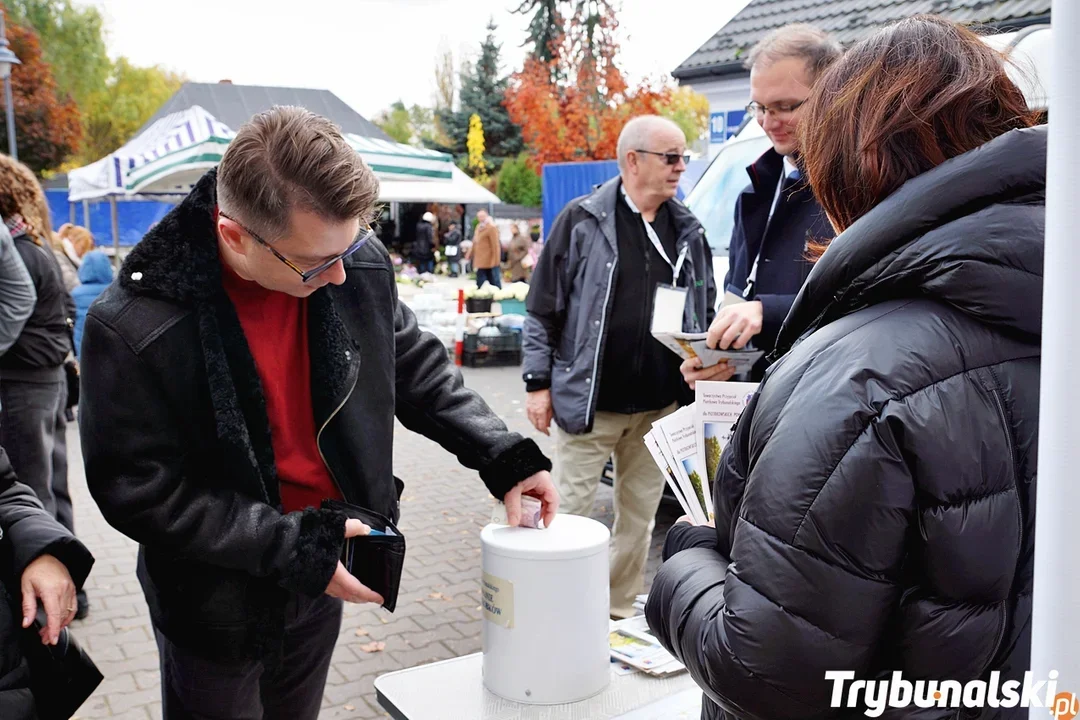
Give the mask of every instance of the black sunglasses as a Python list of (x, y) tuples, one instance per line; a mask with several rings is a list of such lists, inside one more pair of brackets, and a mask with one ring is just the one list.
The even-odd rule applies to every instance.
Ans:
[(634, 151), (636, 152), (650, 154), (662, 157), (667, 165), (672, 166), (676, 165), (680, 159), (686, 164), (689, 164), (691, 157), (688, 153), (684, 154), (669, 152), (659, 152), (640, 149)]
[(305, 284), (309, 281), (331, 267), (336, 263), (346, 258), (361, 248), (376, 232), (370, 227), (361, 228), (361, 232), (345, 251), (327, 260), (316, 267), (305, 271), (279, 252), (268, 242), (234, 218), (219, 211), (219, 215), (234, 222), (257, 242), (268, 250), (279, 260), (299, 275)]

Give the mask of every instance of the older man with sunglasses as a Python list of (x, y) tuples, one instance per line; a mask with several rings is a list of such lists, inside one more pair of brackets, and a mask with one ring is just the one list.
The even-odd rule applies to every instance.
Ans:
[(711, 253), (701, 224), (675, 196), (688, 160), (685, 135), (677, 125), (658, 116), (642, 116), (629, 121), (618, 139), (619, 174), (591, 194), (571, 201), (555, 220), (531, 281), (524, 334), (524, 369), (528, 417), (540, 432), (548, 433), (553, 419), (556, 425), (556, 480), (565, 512), (587, 516), (593, 508), (598, 482), (608, 458), (615, 454), (615, 517), (610, 577), (610, 609), (612, 617), (632, 616), (635, 595), (641, 591), (654, 516), (663, 492), (664, 480), (642, 441), (652, 423), (674, 411), (685, 388), (680, 378), (678, 357), (650, 336), (652, 313), (658, 287), (673, 286), (685, 295), (683, 331), (704, 333), (712, 317), (715, 298)]
[(378, 199), (379, 183), (330, 121), (298, 108), (274, 108), (241, 127), (221, 162), (127, 257), (118, 281), (89, 309), (82, 348), (82, 438), (88, 484), (107, 521), (140, 544), (138, 575), (148, 602), (161, 658), (163, 718), (277, 718), (316, 720), (342, 616), (342, 602), (385, 604), (389, 600), (363, 584), (340, 562), (345, 539), (367, 534), (369, 527), (339, 511), (340, 501), (397, 522), (402, 484), (392, 473), (394, 419), (436, 441), (480, 475), (496, 499), (505, 500), (511, 524), (518, 523), (523, 492), (540, 498), (550, 523), (558, 502), (548, 462), (534, 442), (512, 433), (477, 395), (465, 389), (440, 340), (419, 330), (414, 315), (398, 300), (391, 258), (368, 226)]

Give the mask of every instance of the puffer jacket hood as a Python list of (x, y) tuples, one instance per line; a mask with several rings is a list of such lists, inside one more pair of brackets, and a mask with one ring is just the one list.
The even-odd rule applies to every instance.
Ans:
[(805, 283), (778, 337), (776, 356), (784, 354), (799, 336), (855, 309), (896, 297), (929, 297), (954, 307), (974, 318), (1036, 341), (1041, 336), (1043, 241), (1038, 233), (1017, 233), (1017, 205), (1033, 204), (1029, 212), (1041, 215), (1045, 194), (1046, 126), (1009, 132), (912, 180), (833, 240)]
[[(849, 707), (853, 680), (889, 681), (897, 671), (905, 681), (984, 682), (997, 689), (1023, 685), (1030, 658), (1040, 375), (1046, 128), (1012, 131), (909, 182), (833, 241), (813, 270), (785, 322), (778, 346), (782, 352), (733, 429), (713, 485), (716, 530), (713, 547), (674, 543), (650, 590), (645, 614), (658, 639), (682, 661), (707, 695), (703, 718), (753, 720), (866, 717), (867, 693)], [(879, 717), (923, 720), (1024, 718), (1023, 707), (964, 708), (949, 692), (940, 705), (884, 707)], [(849, 672), (842, 709), (833, 705), (835, 687), (827, 672)]]
[(80, 283), (87, 284), (107, 285), (113, 281), (113, 268), (108, 256), (100, 250), (89, 251), (83, 258), (78, 275)]

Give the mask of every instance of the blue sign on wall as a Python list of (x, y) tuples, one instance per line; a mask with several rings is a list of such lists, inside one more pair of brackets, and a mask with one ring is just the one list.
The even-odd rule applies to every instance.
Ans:
[(746, 115), (746, 110), (733, 110), (727, 112), (727, 117), (726, 138), (733, 137), (738, 131)]
[(710, 116), (710, 143), (716, 144), (724, 142), (727, 138), (727, 129), (728, 125), (727, 118), (728, 112), (713, 112)]
[(722, 143), (736, 134), (746, 115), (746, 110), (730, 110), (721, 112), (713, 112), (710, 116), (710, 143), (715, 144)]

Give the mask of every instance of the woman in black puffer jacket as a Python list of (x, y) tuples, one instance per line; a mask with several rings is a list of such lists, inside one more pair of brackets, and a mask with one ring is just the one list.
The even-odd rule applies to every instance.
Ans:
[[(42, 642), (55, 645), (62, 629), (72, 621), (77, 609), (76, 592), (88, 575), (95, 560), (89, 551), (44, 508), (32, 490), (18, 481), (5, 451), (0, 447), (0, 717), (4, 720), (34, 720), (38, 717), (34, 699), (30, 689), (30, 669), (22, 651), (22, 627), (27, 617), (32, 619), (39, 601), (46, 614), (47, 624), (40, 632)], [(64, 693), (68, 689), (57, 687), (55, 692)]]
[[(843, 685), (844, 708), (834, 708), (828, 671), (851, 671), (858, 680), (888, 679), (899, 670), (905, 679), (969, 682), (1000, 672), (1000, 683), (1022, 679), (1029, 663), (1040, 364), (1046, 129), (1036, 126), (1021, 93), (1005, 74), (1003, 58), (969, 31), (937, 18), (917, 17), (889, 26), (856, 46), (821, 78), (803, 111), (801, 148), (809, 182), (839, 235), (824, 251), (798, 297), (777, 340), (778, 361), (739, 420), (715, 481), (715, 529), (676, 524), (645, 609), (650, 626), (707, 693), (703, 717), (772, 720), (863, 716), (863, 708), (846, 708), (851, 682)], [(1027, 709), (918, 708), (912, 705), (884, 708), (885, 718), (1027, 717)]]

